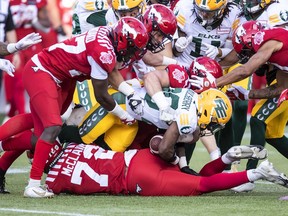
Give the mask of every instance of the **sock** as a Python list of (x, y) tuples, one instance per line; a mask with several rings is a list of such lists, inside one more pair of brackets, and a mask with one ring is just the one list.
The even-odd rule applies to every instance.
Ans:
[(200, 171), (201, 172), (199, 172), (201, 176), (210, 176), (215, 174), (220, 173), (224, 170), (227, 165), (227, 164), (224, 163), (220, 157), (218, 159), (211, 161), (204, 166)]
[(229, 158), (226, 152), (225, 155), (224, 153), (221, 157), (221, 161), (222, 159), (223, 163), (228, 164), (230, 164), (236, 160), (230, 158), (230, 156)]
[[(3, 141), (2, 143), (2, 147), (4, 151), (22, 150), (32, 150), (33, 148), (31, 143), (32, 131), (28, 130), (24, 132), (19, 134), (20, 135), (15, 136)], [(1, 146), (0, 149), (1, 151)]]
[(2, 145), (2, 141), (0, 141), (0, 153), (4, 151)]
[(36, 144), (34, 155), (34, 157), (30, 174), (30, 179), (37, 180), (39, 180), (40, 182), (43, 172), (44, 172), (44, 168), (53, 144), (45, 141), (39, 138)]
[(12, 136), (24, 131), (32, 129), (34, 126), (32, 117), (31, 113), (27, 113), (23, 114), (20, 114), (13, 117), (6, 122), (4, 124), (0, 126), (0, 132), (1, 130), (0, 136), (0, 140), (4, 140), (9, 138)]
[(6, 151), (8, 152), (4, 152), (4, 153), (0, 158), (0, 169), (5, 171), (8, 170), (8, 169), (12, 164), (24, 151)]
[(262, 178), (263, 176), (262, 177), (261, 173), (255, 172), (255, 169), (249, 169), (251, 170), (247, 170), (247, 176), (250, 182), (253, 182)]
[(203, 192), (201, 193), (206, 193), (216, 191), (229, 189), (240, 185), (248, 182), (249, 181), (247, 177), (246, 171), (241, 171), (243, 172), (231, 173), (218, 173), (206, 178), (201, 178), (199, 186), (199, 191)]
[(208, 155), (210, 155), (210, 159), (213, 160), (214, 160), (220, 157), (221, 155), (220, 149), (219, 148), (213, 151)]
[(41, 184), (41, 180), (37, 180), (33, 179), (30, 178), (28, 184), (27, 188), (28, 187), (39, 187)]
[[(264, 147), (266, 142), (265, 141), (265, 136), (266, 126), (264, 122), (260, 120), (253, 116), (252, 116), (250, 120), (251, 135), (250, 144), (251, 145), (260, 145)], [(249, 159), (246, 166), (246, 170), (253, 169), (257, 168), (258, 160), (253, 159)]]
[(280, 138), (276, 138), (266, 139), (267, 143), (269, 143), (271, 145), (286, 158), (288, 158), (288, 138), (285, 136), (284, 136)]

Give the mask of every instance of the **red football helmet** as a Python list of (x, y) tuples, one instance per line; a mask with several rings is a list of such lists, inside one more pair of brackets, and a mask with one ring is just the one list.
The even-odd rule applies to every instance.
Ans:
[(260, 22), (252, 20), (244, 23), (237, 27), (238, 28), (234, 31), (232, 39), (232, 43), (234, 48), (237, 53), (241, 63), (243, 63), (247, 62), (250, 57), (254, 54), (255, 54), (255, 51), (252, 45), (252, 40), (257, 33), (262, 31), (263, 27)]
[[(149, 41), (147, 45), (147, 49), (154, 53), (155, 53), (159, 52), (165, 48), (164, 43), (165, 39), (173, 40), (172, 39), (172, 37), (176, 31), (177, 27), (177, 23), (176, 18), (173, 12), (167, 7), (161, 4), (152, 4), (145, 12), (143, 16), (143, 22), (146, 28), (149, 35)], [(160, 42), (156, 37), (157, 33), (157, 31), (159, 35), (159, 31), (163, 37)]]
[(112, 36), (115, 52), (117, 56), (117, 61), (127, 63), (132, 59), (137, 60), (141, 59), (146, 52), (147, 51), (146, 47), (149, 37), (146, 29), (143, 23), (137, 19), (132, 17), (122, 17), (117, 23), (114, 27), (112, 31)]
[(216, 78), (223, 76), (223, 72), (222, 68), (218, 62), (211, 58), (204, 56), (196, 58), (194, 61), (193, 60), (188, 70), (188, 74), (190, 78), (191, 75), (195, 75), (201, 77), (206, 77), (206, 73), (210, 73), (211, 74)]

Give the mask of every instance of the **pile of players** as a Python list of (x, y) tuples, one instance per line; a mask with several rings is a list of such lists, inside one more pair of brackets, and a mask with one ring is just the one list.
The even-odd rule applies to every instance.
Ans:
[[(269, 125), (272, 117), (276, 120), (281, 108), (284, 114), (286, 91), (281, 96), (281, 104), (277, 104), (277, 98), (286, 87), (285, 81), (288, 62), (283, 57), (287, 51), (285, 37), (288, 33), (284, 28), (271, 28), (271, 23), (262, 24), (256, 21), (245, 22), (245, 19), (257, 19), (273, 5), (285, 4), (272, 1), (262, 1), (254, 5), (243, 0), (244, 11), (240, 10), (237, 4), (223, 0), (216, 2), (180, 0), (172, 10), (162, 4), (147, 5), (142, 1), (132, 1), (131, 5), (115, 0), (110, 9), (98, 11), (88, 10), (87, 2), (79, 2), (75, 10), (81, 34), (49, 47), (37, 54), (26, 64), (23, 76), (24, 86), (30, 97), (30, 105), (31, 113), (15, 116), (1, 126), (0, 149), (5, 152), (0, 159), (0, 168), (2, 180), (1, 192), (5, 193), (4, 174), (13, 161), (26, 150), (32, 150), (34, 154), (29, 183), (24, 192), (24, 197), (51, 197), (62, 192), (81, 194), (98, 193), (152, 195), (156, 196), (167, 195), (195, 195), (232, 188), (263, 179), (288, 187), (288, 179), (284, 174), (276, 171), (271, 163), (266, 160), (257, 167), (245, 171), (228, 174), (222, 171), (230, 164), (241, 159), (266, 159), (267, 152), (262, 143), (255, 142), (250, 146), (236, 145), (232, 132), (245, 130), (235, 130), (235, 118), (232, 114), (232, 105), (228, 96), (232, 99), (245, 100), (252, 98), (274, 98), (275, 113), (271, 112), (265, 116), (254, 115), (256, 124), (264, 133), (262, 138), (271, 140), (271, 144), (285, 156), (288, 152), (284, 147), (278, 146), (278, 142), (285, 140), (284, 129), (273, 136), (276, 129)], [(249, 90), (234, 84), (226, 94), (216, 88), (244, 79), (252, 74), (264, 64), (268, 64), (266, 72), (270, 80), (274, 80), (270, 73), (275, 72), (276, 84), (272, 84), (264, 90)], [(199, 173), (188, 167), (195, 143), (200, 139), (210, 153), (212, 161), (204, 166)], [(74, 109), (69, 119), (62, 125), (61, 115), (66, 111), (72, 100), (75, 88), (78, 101), (84, 105)], [(104, 12), (107, 25), (91, 28), (99, 17)], [(241, 66), (237, 65), (227, 75), (223, 75), (222, 68), (234, 65), (240, 60)], [(41, 186), (41, 178), (44, 171), (48, 173), (46, 180), (47, 187)], [(232, 130), (230, 139), (223, 142), (226, 133), (221, 134), (223, 130)], [(131, 80), (124, 80), (123, 73), (136, 78)], [(271, 107), (266, 99), (260, 105)], [(223, 146), (220, 157), (218, 146)], [(234, 115), (237, 103), (233, 102)], [(214, 136), (218, 132), (217, 143)], [(89, 78), (91, 82), (84, 83)]]

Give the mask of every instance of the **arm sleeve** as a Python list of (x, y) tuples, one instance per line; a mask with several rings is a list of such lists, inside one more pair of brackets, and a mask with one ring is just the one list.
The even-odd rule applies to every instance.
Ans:
[(10, 31), (15, 29), (14, 20), (13, 22), (12, 14), (10, 9), (10, 5), (8, 8), (8, 14), (5, 27), (5, 32)]

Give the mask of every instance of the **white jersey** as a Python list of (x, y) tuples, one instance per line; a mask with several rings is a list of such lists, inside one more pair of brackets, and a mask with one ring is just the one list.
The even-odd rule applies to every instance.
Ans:
[(231, 38), (233, 31), (235, 27), (235, 22), (237, 19), (237, 17), (241, 11), (236, 4), (231, 4), (230, 8), (230, 12), (224, 17), (222, 22), (220, 26), (214, 28), (214, 29), (210, 26), (205, 29), (197, 20), (196, 14), (193, 3), (191, 3), (191, 0), (181, 0), (175, 5), (174, 12), (176, 16), (178, 28), (187, 35), (187, 38), (192, 35), (192, 41), (185, 50), (180, 56), (176, 58), (179, 64), (186, 66), (190, 66), (191, 62), (196, 58), (200, 56), (204, 56), (206, 47), (203, 46), (202, 42), (210, 44), (217, 47), (224, 47), (227, 38)]
[[(73, 24), (72, 22), (73, 28), (73, 34), (79, 34), (89, 30), (95, 27), (100, 25), (95, 24), (97, 23), (101, 23), (101, 19), (103, 19), (103, 23), (105, 23), (105, 18), (104, 16), (106, 12), (110, 7), (107, 0), (79, 0), (75, 5), (73, 12)], [(97, 19), (97, 21), (94, 20)]]
[(106, 25), (111, 26), (115, 24), (115, 22), (116, 24), (118, 20), (112, 8), (108, 9), (108, 10), (105, 16), (106, 21)]
[[(277, 26), (285, 24), (288, 24), (288, 0), (281, 0), (278, 2), (273, 3), (267, 7), (257, 19), (257, 21), (260, 21), (264, 26), (271, 27)], [(242, 23), (248, 20), (247, 19), (244, 15), (240, 17), (240, 22)]]
[[(197, 110), (198, 104), (198, 94), (190, 89), (183, 88), (164, 88), (163, 92), (166, 97), (170, 102), (172, 108), (176, 110), (175, 120), (177, 124), (180, 135), (192, 134), (195, 130), (198, 124)], [(145, 88), (135, 88), (134, 86), (135, 91), (140, 97), (144, 99), (143, 115), (138, 115), (133, 112), (128, 104), (128, 100), (126, 100), (126, 108), (128, 113), (138, 120), (148, 122), (146, 123), (152, 124), (159, 128), (166, 129), (170, 126), (166, 122), (159, 119), (159, 109), (155, 102), (151, 98), (148, 94)]]

